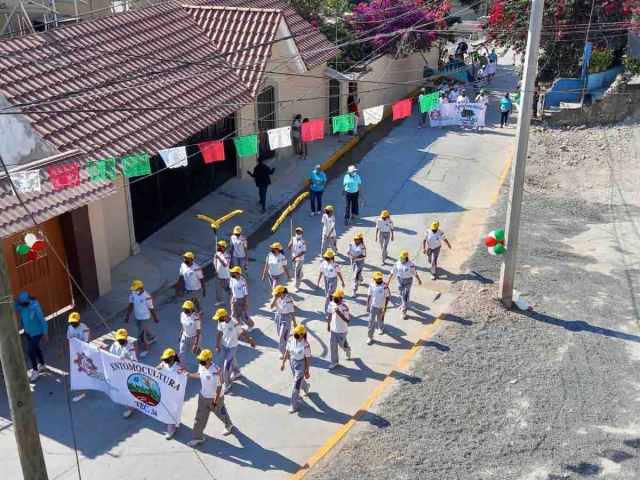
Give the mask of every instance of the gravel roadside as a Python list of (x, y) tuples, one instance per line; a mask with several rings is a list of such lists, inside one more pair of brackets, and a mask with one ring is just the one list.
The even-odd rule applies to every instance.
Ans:
[[(640, 479), (640, 347), (639, 308), (636, 296), (640, 285), (640, 171), (640, 126), (621, 125), (604, 128), (564, 130), (536, 129), (531, 134), (516, 287), (533, 309), (528, 312), (505, 311), (496, 299), (500, 262), (487, 254), (482, 242), (485, 232), (479, 232), (477, 252), (466, 263), (471, 278), (456, 285), (459, 293), (443, 323), (417, 353), (402, 375), (370, 410), (381, 421), (370, 424), (365, 417), (328, 456), (307, 475), (306, 479), (509, 479), (540, 480), (593, 478)], [(506, 216), (507, 184), (487, 223), (487, 230), (501, 227)]]

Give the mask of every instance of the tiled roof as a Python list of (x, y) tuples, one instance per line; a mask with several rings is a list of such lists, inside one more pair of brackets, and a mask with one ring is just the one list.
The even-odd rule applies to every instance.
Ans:
[(184, 0), (182, 4), (236, 7), (270, 9), (281, 10), (285, 16), (286, 22), (295, 40), (298, 49), (307, 68), (311, 69), (324, 63), (339, 52), (327, 38), (316, 28), (312, 26), (305, 20), (289, 5), (283, 1), (279, 0)]
[[(252, 102), (253, 98), (249, 89), (220, 55), (212, 43), (176, 1), (161, 5), (127, 12), (38, 34), (0, 41), (0, 93), (12, 104), (63, 98), (56, 102), (32, 106), (26, 115), (34, 129), (60, 152), (77, 149), (85, 154), (70, 160), (82, 164), (88, 160), (145, 152), (151, 153), (178, 143), (237, 110), (240, 104)], [(83, 169), (83, 184), (78, 187), (54, 192), (49, 179), (43, 181), (42, 192), (24, 195), (39, 222), (76, 207), (112, 188), (111, 182), (91, 183)], [(7, 235), (30, 225), (22, 208), (18, 207), (5, 178), (0, 183), (0, 234)], [(216, 105), (209, 108), (152, 109), (159, 106), (184, 105)], [(33, 113), (37, 109), (66, 111), (64, 113)], [(137, 108), (149, 110), (116, 110), (119, 108)], [(104, 111), (72, 111), (77, 109), (108, 110)], [(80, 92), (73, 96), (69, 92)]]
[(224, 54), (225, 60), (235, 67), (241, 67), (236, 72), (251, 89), (253, 94), (257, 93), (263, 78), (265, 68), (272, 51), (272, 43), (275, 39), (280, 24), (283, 19), (281, 10), (267, 9), (239, 8), (208, 6), (184, 6), (191, 17), (202, 29), (211, 40), (217, 50)]

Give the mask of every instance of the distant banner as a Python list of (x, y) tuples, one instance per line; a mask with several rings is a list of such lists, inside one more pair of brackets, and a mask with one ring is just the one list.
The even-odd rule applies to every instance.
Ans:
[(105, 377), (101, 354), (101, 350), (92, 344), (86, 343), (76, 338), (69, 339), (70, 359), (70, 388), (73, 390), (96, 390), (101, 391), (109, 395), (109, 386)]
[(483, 105), (472, 103), (468, 104), (442, 103), (437, 110), (434, 110), (429, 113), (430, 123), (431, 127), (450, 126), (485, 126), (485, 118), (486, 110)]
[(113, 402), (134, 408), (166, 424), (179, 424), (181, 417), (187, 379), (186, 374), (163, 370), (158, 370), (154, 367), (129, 360), (122, 359), (105, 351), (101, 351), (105, 375), (110, 387), (110, 396)]

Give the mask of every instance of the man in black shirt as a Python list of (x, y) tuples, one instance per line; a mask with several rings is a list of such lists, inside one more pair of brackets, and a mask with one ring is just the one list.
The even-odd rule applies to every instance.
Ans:
[(255, 183), (258, 189), (259, 197), (259, 202), (262, 207), (262, 213), (266, 213), (266, 199), (267, 189), (271, 182), (271, 176), (275, 171), (275, 169), (269, 167), (265, 164), (263, 159), (258, 159), (258, 163), (252, 172), (247, 171), (248, 174), (255, 179)]

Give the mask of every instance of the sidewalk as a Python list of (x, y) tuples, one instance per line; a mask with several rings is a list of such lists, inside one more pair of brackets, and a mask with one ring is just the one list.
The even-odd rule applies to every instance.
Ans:
[[(245, 235), (249, 237), (283, 210), (303, 189), (309, 174), (317, 164), (328, 165), (347, 151), (356, 142), (352, 137), (343, 135), (339, 136), (328, 135), (324, 139), (309, 143), (309, 158), (303, 161), (295, 154), (288, 157), (266, 161), (275, 171), (267, 198), (267, 212), (263, 214), (257, 202), (258, 194), (253, 179), (232, 178), (206, 197), (191, 207), (140, 244), (140, 254), (129, 257), (111, 270), (112, 290), (92, 303), (104, 319), (109, 320), (127, 308), (131, 282), (136, 279), (144, 280), (145, 287), (155, 298), (158, 307), (173, 299), (173, 286), (177, 279), (182, 254), (188, 250), (196, 254), (196, 262), (205, 268), (212, 264), (214, 239), (212, 229), (207, 222), (195, 218), (198, 213), (217, 218), (240, 208), (243, 213), (224, 223), (218, 233), (219, 239), (229, 239), (234, 225), (242, 225)], [(94, 328), (101, 323), (93, 308), (87, 307), (83, 313), (83, 320)], [(361, 136), (366, 132), (361, 128)]]

